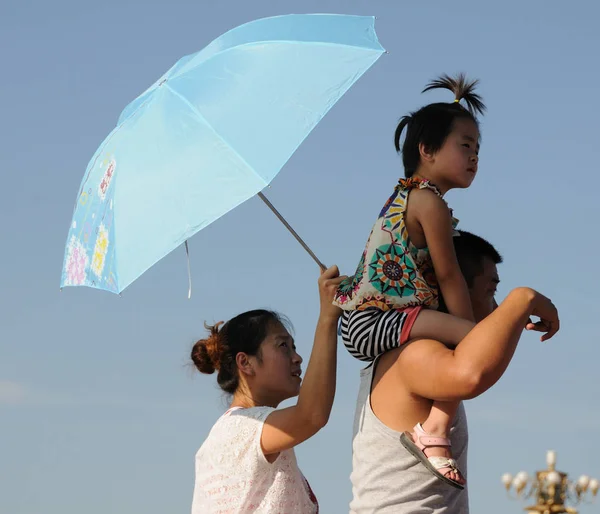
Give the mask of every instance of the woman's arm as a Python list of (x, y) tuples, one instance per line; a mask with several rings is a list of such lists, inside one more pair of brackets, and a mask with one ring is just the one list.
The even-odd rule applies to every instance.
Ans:
[(343, 277), (339, 277), (338, 267), (334, 266), (322, 273), (319, 279), (320, 313), (316, 329), (314, 344), (296, 405), (288, 408), (275, 410), (267, 417), (262, 431), (261, 446), (265, 455), (272, 455), (293, 447), (311, 437), (327, 423), (331, 410), (335, 393), (337, 354), (337, 323), (341, 313), (340, 309), (332, 305), (334, 294)]

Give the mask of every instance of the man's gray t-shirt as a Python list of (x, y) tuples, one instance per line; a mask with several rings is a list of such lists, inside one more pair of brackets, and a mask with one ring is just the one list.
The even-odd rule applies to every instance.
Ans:
[[(352, 471), (351, 476), (353, 498), (350, 504), (350, 514), (469, 514), (467, 488), (460, 490), (444, 483), (431, 474), (420, 462), (405, 449), (400, 440), (400, 433), (386, 426), (375, 416), (370, 403), (370, 394), (373, 377), (374, 364), (361, 371), (361, 378), (354, 423)], [(467, 461), (468, 431), (464, 407), (461, 403), (450, 432), (453, 456), (457, 461), (463, 475), (467, 478)]]

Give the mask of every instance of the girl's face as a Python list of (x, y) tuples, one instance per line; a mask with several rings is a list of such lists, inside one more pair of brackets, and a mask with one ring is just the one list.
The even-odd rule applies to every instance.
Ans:
[(468, 188), (474, 180), (478, 167), (479, 139), (479, 131), (476, 124), (472, 120), (466, 119), (456, 119), (453, 124), (453, 129), (438, 152), (433, 157), (432, 168), (433, 180), (436, 185), (446, 191), (455, 188)]
[(279, 323), (273, 323), (266, 338), (261, 345), (261, 359), (254, 362), (255, 375), (252, 381), (253, 396), (259, 397), (267, 405), (276, 406), (282, 401), (299, 395), (301, 380), (301, 367), (302, 359), (296, 351), (294, 340), (284, 326)]

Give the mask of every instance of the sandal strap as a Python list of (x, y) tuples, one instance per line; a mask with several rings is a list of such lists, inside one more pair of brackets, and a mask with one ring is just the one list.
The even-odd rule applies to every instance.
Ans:
[(433, 436), (426, 433), (420, 423), (419, 423), (413, 428), (416, 439), (415, 444), (422, 450), (428, 447), (451, 447), (451, 441), (447, 438)]
[(451, 445), (450, 440), (445, 438), (440, 437), (428, 436), (418, 436), (417, 438), (420, 444), (424, 447), (431, 447), (433, 446), (438, 447), (450, 447)]
[(429, 457), (428, 459), (430, 462), (441, 475), (447, 478), (449, 473), (453, 472), (462, 476), (462, 475), (455, 460), (450, 458), (440, 457)]
[(438, 471), (444, 468), (448, 468), (449, 471), (459, 472), (458, 464), (454, 459), (450, 458), (436, 456), (428, 457), (428, 459), (431, 463)]

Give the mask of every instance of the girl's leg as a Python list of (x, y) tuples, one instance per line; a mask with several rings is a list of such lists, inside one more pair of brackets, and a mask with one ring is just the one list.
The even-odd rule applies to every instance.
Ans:
[[(410, 331), (410, 339), (421, 338), (428, 338), (437, 340), (451, 346), (456, 346), (468, 334), (475, 324), (469, 321), (447, 314), (432, 310), (422, 309), (417, 317)], [(450, 426), (459, 406), (459, 402), (434, 401), (429, 416), (422, 424), (423, 430), (433, 436), (447, 438)], [(451, 458), (450, 447), (435, 446), (426, 448), (425, 453), (428, 457), (442, 457)], [(459, 472), (449, 471), (446, 477), (463, 485), (465, 481)]]
[(473, 322), (444, 313), (428, 309), (422, 309), (419, 313), (410, 330), (410, 339), (425, 338), (437, 340), (449, 346), (456, 346), (471, 330), (476, 325)]
[[(426, 433), (436, 437), (448, 438), (449, 430), (460, 403), (458, 402), (450, 402), (434, 401), (428, 417), (422, 424), (423, 429)], [(437, 456), (440, 457), (452, 458), (451, 448), (443, 446), (433, 446), (425, 450), (426, 456), (431, 457)], [(459, 472), (449, 471), (446, 477), (464, 485), (466, 482), (464, 478)]]

